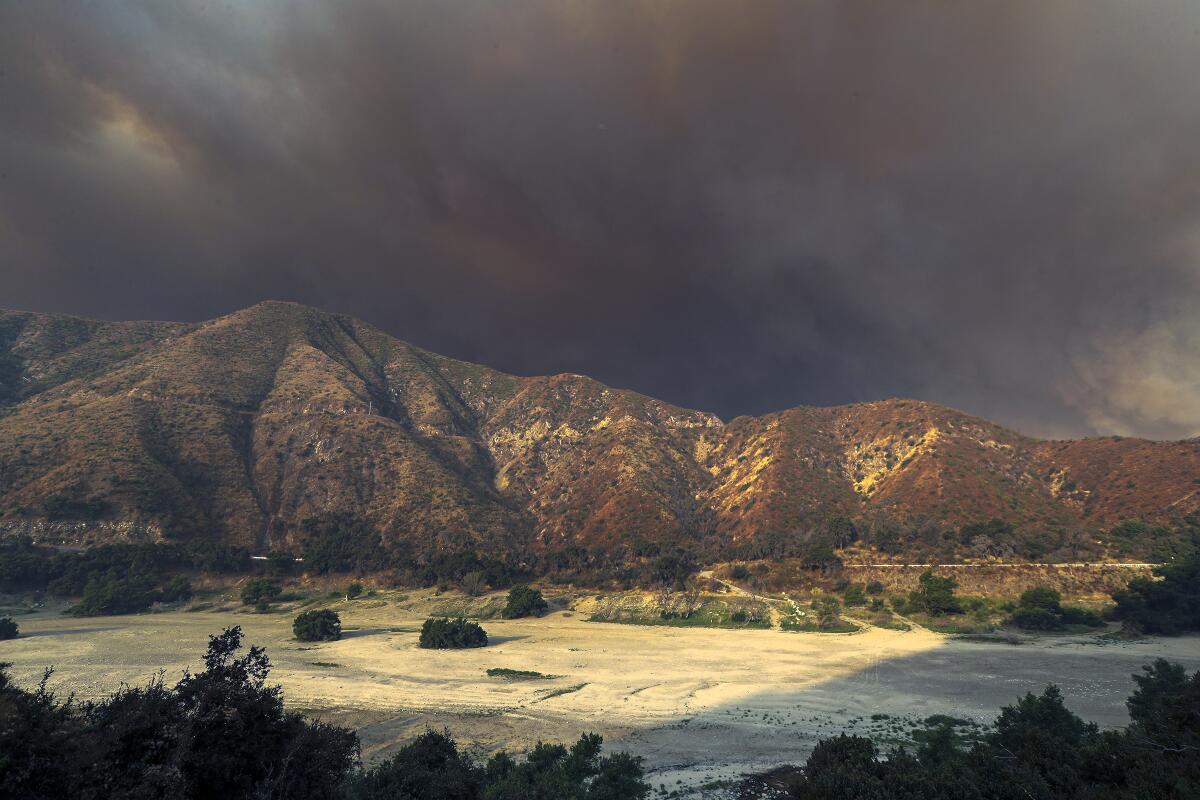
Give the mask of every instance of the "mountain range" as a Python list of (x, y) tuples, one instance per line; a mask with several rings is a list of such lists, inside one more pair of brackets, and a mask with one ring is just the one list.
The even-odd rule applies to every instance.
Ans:
[(524, 378), (448, 358), (398, 340), (359, 320), (291, 303), (268, 302), (204, 323), (108, 322), (20, 311), (0, 311), (0, 533), (70, 543), (207, 539), (265, 551), (301, 546), (305, 520), (340, 511), (371, 523), (385, 539), (424, 553), (469, 549), (488, 553), (553, 552), (575, 547), (615, 553), (701, 542), (735, 548), (765, 537), (798, 537), (835, 519), (920, 521), (949, 529), (996, 518), (1026, 531), (1105, 530), (1124, 518), (1164, 523), (1200, 508), (1200, 439), (1169, 442), (1117, 437), (1054, 441), (1030, 438), (974, 416), (928, 402), (898, 399), (831, 407), (804, 407), (727, 421), (574, 374)]

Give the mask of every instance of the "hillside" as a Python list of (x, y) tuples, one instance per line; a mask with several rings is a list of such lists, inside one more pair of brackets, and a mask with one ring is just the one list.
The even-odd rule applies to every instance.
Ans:
[(827, 408), (797, 408), (756, 418), (720, 419), (578, 376), (516, 377), (426, 352), (354, 319), (288, 303), (266, 303), (205, 323), (99, 322), (52, 315), (0, 311), (0, 531), (51, 541), (214, 540), (254, 549), (302, 548), (303, 521), (342, 511), (370, 522), (388, 544), (417, 555), (467, 549), (519, 559), (539, 552), (566, 564), (589, 551), (624, 559), (678, 545), (704, 552), (784, 552), (840, 516), (854, 520), (863, 531), (898, 527), (901, 551), (915, 530), (951, 530), (995, 518), (1009, 522), (1027, 537), (1105, 530), (1124, 518), (1166, 523), (1200, 508), (1200, 440), (1165, 442), (1112, 438), (1056, 442), (1031, 439), (977, 418), (930, 403), (896, 400)]

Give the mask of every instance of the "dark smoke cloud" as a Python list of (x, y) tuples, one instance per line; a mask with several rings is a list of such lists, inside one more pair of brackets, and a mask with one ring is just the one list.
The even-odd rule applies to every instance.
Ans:
[(539, 2), (106, 3), (0, 0), (0, 305), (105, 317), (208, 318), (265, 298), (292, 299), (354, 314), (428, 348), (524, 374), (573, 371), (728, 416), (808, 403), (828, 404), (902, 395), (948, 403), (1036, 434), (1131, 433), (1161, 438), (1200, 435), (1200, 10), (1194, 2), (926, 3)]

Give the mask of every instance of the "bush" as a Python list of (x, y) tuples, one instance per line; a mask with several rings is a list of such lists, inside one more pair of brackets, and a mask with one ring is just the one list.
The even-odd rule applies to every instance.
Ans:
[(866, 605), (867, 599), (862, 586), (858, 584), (851, 584), (845, 590), (843, 594), (843, 600), (846, 606), (851, 607)]
[(1061, 606), (1060, 619), (1063, 624), (1068, 625), (1079, 625), (1091, 627), (1101, 627), (1105, 625), (1104, 619), (1097, 612), (1087, 609), (1070, 606)]
[(1058, 630), (1065, 625), (1085, 625), (1097, 628), (1105, 623), (1095, 612), (1075, 607), (1065, 607), (1061, 605), (1061, 594), (1051, 587), (1040, 586), (1029, 589), (1023, 593), (1011, 618), (1012, 623), (1025, 630), (1047, 631)]
[(1061, 594), (1053, 588), (1045, 586), (1037, 586), (1026, 591), (1020, 596), (1018, 608), (1040, 609), (1057, 615), (1061, 609)]
[(835, 597), (828, 595), (823, 595), (813, 601), (812, 608), (816, 614), (819, 627), (824, 630), (828, 630), (836, 628), (841, 624), (840, 605)]
[(936, 575), (930, 570), (926, 570), (919, 578), (920, 588), (909, 595), (907, 606), (909, 611), (922, 611), (936, 616), (961, 612), (961, 606), (954, 592), (958, 585), (952, 578)]
[(728, 575), (731, 581), (744, 581), (749, 579), (751, 574), (747, 567), (742, 564), (737, 564), (730, 568)]
[(126, 578), (119, 578), (113, 571), (101, 576), (97, 575), (88, 580), (80, 602), (70, 607), (66, 612), (76, 616), (117, 615), (135, 613), (148, 609), (160, 596), (155, 587), (156, 582), (153, 577), (145, 576)]
[(296, 639), (307, 642), (318, 641), (335, 641), (341, 638), (341, 624), (339, 615), (334, 611), (327, 609), (305, 611), (296, 617), (293, 624), (293, 631)]
[(508, 595), (507, 603), (502, 613), (503, 618), (508, 619), (543, 615), (548, 609), (548, 605), (541, 592), (526, 585), (519, 585), (512, 588)]
[(17, 638), (19, 634), (19, 625), (9, 616), (0, 616), (0, 640), (8, 640)]
[(1117, 605), (1112, 615), (1147, 632), (1174, 635), (1189, 631), (1200, 630), (1200, 554), (1194, 554), (1178, 563), (1155, 568), (1154, 573), (1160, 580), (1137, 578), (1129, 582), (1127, 589), (1112, 593)]
[(538, 743), (522, 762), (502, 751), (496, 754), (485, 764), (476, 763), (458, 749), (449, 733), (429, 730), (399, 750), (391, 759), (357, 774), (350, 782), (346, 794), (347, 800), (437, 800), (530, 800), (534, 798), (553, 798), (557, 800), (644, 800), (651, 789), (642, 779), (641, 759), (620, 752), (601, 756), (602, 738), (594, 734), (585, 734), (569, 748), (556, 744)]
[(347, 588), (345, 594), (346, 600), (349, 601), (355, 599), (363, 594), (364, 588), (362, 584), (358, 582), (352, 582)]
[(1060, 616), (1043, 608), (1035, 607), (1020, 607), (1012, 614), (1012, 622), (1019, 627), (1026, 630), (1045, 631), (1059, 630), (1061, 626)]
[(418, 646), (429, 649), (452, 649), (484, 647), (489, 643), (486, 633), (478, 624), (460, 618), (454, 619), (446, 618), (428, 618), (423, 625)]
[(884, 586), (879, 580), (872, 580), (866, 584), (865, 592), (869, 595), (878, 595), (884, 593)]
[(256, 606), (264, 602), (268, 604), (279, 596), (282, 592), (282, 587), (277, 583), (266, 578), (257, 578), (249, 581), (243, 588), (241, 592), (241, 600), (243, 604)]
[(183, 576), (175, 576), (167, 581), (163, 586), (161, 593), (161, 600), (168, 603), (185, 601), (191, 599), (193, 595), (193, 590), (189, 580)]

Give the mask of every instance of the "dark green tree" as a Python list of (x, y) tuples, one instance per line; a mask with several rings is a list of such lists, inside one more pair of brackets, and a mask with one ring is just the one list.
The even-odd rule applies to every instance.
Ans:
[(919, 578), (919, 588), (910, 593), (907, 608), (911, 611), (923, 611), (932, 615), (942, 615), (962, 612), (961, 605), (954, 592), (958, 584), (951, 578), (934, 574), (931, 570), (926, 570)]
[(269, 603), (275, 600), (282, 592), (282, 588), (278, 583), (266, 578), (258, 578), (248, 581), (241, 591), (241, 602), (246, 605), (257, 605), (262, 602)]
[(1187, 631), (1200, 630), (1200, 553), (1195, 553), (1177, 563), (1156, 568), (1153, 573), (1160, 579), (1136, 578), (1130, 581), (1127, 588), (1113, 593), (1116, 605), (1112, 616), (1135, 626), (1146, 632), (1168, 635), (1177, 635)]
[(485, 647), (488, 642), (486, 632), (477, 624), (461, 618), (454, 619), (446, 618), (429, 618), (423, 624), (419, 640), (419, 647), (430, 649), (452, 649)]
[(296, 617), (293, 623), (293, 631), (296, 639), (307, 642), (320, 641), (335, 641), (341, 638), (341, 624), (339, 614), (329, 609), (317, 609), (303, 612)]
[(513, 587), (509, 592), (506, 605), (502, 612), (502, 616), (506, 619), (512, 619), (533, 616), (540, 616), (548, 611), (548, 605), (541, 592), (526, 585), (521, 584)]

